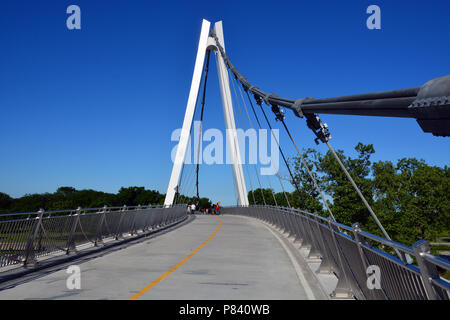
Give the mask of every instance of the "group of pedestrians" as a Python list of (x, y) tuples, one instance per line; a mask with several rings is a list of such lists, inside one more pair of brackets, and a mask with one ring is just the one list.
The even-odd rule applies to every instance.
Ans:
[(189, 205), (188, 203), (187, 208), (187, 213), (190, 214), (194, 214), (196, 210), (196, 205), (194, 204)]
[[(200, 213), (204, 215), (206, 214), (219, 215), (220, 213), (220, 201), (216, 204), (211, 205), (211, 207), (207, 208), (202, 208), (200, 209)], [(188, 204), (187, 206), (187, 210), (188, 214), (195, 214), (197, 210), (197, 208), (195, 204)]]

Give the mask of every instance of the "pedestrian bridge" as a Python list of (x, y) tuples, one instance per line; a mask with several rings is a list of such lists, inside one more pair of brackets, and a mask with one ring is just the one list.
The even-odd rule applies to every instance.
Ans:
[(298, 262), (293, 263), (278, 235), (262, 223), (253, 219), (233, 215), (215, 216), (197, 216), (188, 223), (172, 231), (127, 247), (126, 249), (116, 250), (78, 264), (81, 270), (81, 290), (68, 290), (66, 286), (68, 275), (65, 268), (49, 274), (44, 274), (29, 281), (0, 292), (1, 299), (189, 299), (324, 299), (325, 296), (307, 272), (298, 270)]
[[(437, 274), (438, 268), (450, 268), (447, 262), (428, 253), (426, 243), (420, 241), (412, 248), (363, 232), (355, 226), (351, 228), (321, 217), (292, 209), (265, 206), (224, 208), (222, 215), (188, 215), (183, 205), (171, 208), (144, 207), (130, 208), (105, 208), (98, 210), (78, 210), (71, 212), (40, 212), (32, 216), (14, 215), (8, 220), (0, 221), (1, 242), (0, 299), (258, 299), (304, 300), (315, 299), (449, 299), (450, 284)], [(415, 256), (414, 262), (409, 263), (377, 248), (376, 241), (401, 251), (405, 255)], [(66, 272), (71, 265), (79, 266), (80, 287), (74, 289), (68, 285), (71, 275)], [(367, 271), (369, 265), (378, 266), (380, 287)]]
[[(450, 270), (450, 262), (431, 254), (428, 242), (420, 240), (411, 247), (392, 241), (352, 175), (330, 143), (331, 133), (327, 124), (322, 122), (317, 114), (331, 114), (415, 118), (423, 130), (438, 136), (450, 136), (450, 75), (433, 79), (419, 87), (322, 99), (307, 98), (292, 99), (265, 92), (249, 82), (231, 62), (225, 51), (222, 23), (218, 21), (210, 31), (210, 22), (203, 20), (192, 82), (180, 137), (163, 207), (153, 206), (102, 208), (0, 215), (0, 299), (322, 299), (449, 300), (450, 282), (440, 277), (440, 272)], [(215, 55), (227, 131), (230, 135), (229, 146), (238, 206), (224, 208), (219, 216), (188, 215), (185, 202), (194, 185), (185, 164), (194, 116), (200, 115), (200, 142), (211, 51)], [(361, 230), (358, 224), (346, 226), (336, 220), (318, 180), (302, 153), (285, 120), (284, 108), (290, 109), (297, 118), (306, 118), (306, 125), (314, 134), (316, 143), (324, 143), (385, 237), (380, 237)], [(256, 200), (255, 190), (264, 190), (255, 164), (256, 184), (252, 183), (249, 165), (245, 165), (250, 188), (248, 193), (236, 131), (237, 119), (243, 128), (269, 128), (289, 175), (289, 182), (298, 194), (302, 210), (293, 208), (288, 198), (280, 175), (274, 174), (280, 184), (288, 207), (279, 207), (268, 175), (267, 180), (276, 206), (268, 206), (262, 191), (262, 202)], [(311, 188), (326, 210), (327, 218), (310, 213), (298, 181), (269, 120), (263, 104), (268, 106), (294, 147), (308, 176)], [(199, 185), (199, 163), (195, 163), (196, 203), (200, 202)], [(197, 99), (203, 77), (202, 99)], [(198, 143), (197, 156), (202, 143)], [(239, 112), (234, 113), (233, 104)]]

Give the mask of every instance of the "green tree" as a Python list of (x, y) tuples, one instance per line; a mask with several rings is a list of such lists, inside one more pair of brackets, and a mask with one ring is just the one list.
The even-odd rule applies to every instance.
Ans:
[[(299, 188), (299, 193), (297, 190), (292, 193), (292, 206), (304, 210), (317, 213), (323, 216), (328, 216), (328, 213), (325, 209), (319, 192), (315, 186), (309, 174), (300, 158), (301, 157), (293, 157), (291, 161), (293, 165), (294, 170), (293, 174)], [(321, 153), (313, 149), (308, 149), (303, 153), (303, 157), (316, 181), (319, 186), (322, 190), (325, 188), (321, 178), (318, 174), (320, 170), (319, 166), (322, 159)], [(295, 184), (291, 182), (292, 185), (295, 189)]]
[(138, 187), (134, 186), (126, 188), (122, 187), (119, 191), (117, 195), (117, 200), (123, 204), (121, 205), (134, 206), (139, 204), (137, 200), (139, 198), (143, 199), (146, 195), (142, 195), (146, 192), (144, 187)]
[(212, 203), (208, 198), (203, 198), (205, 197), (201, 198), (200, 199), (199, 204), (199, 208), (198, 208), (199, 210), (203, 209), (207, 209), (211, 207)]
[(6, 212), (8, 212), (10, 209), (13, 203), (13, 198), (12, 198), (7, 194), (0, 192), (0, 210)]
[(0, 193), (0, 212), (4, 213), (13, 212), (32, 212), (37, 211), (42, 208), (47, 211), (75, 209), (78, 207), (87, 208), (100, 208), (104, 206), (123, 206), (124, 204), (128, 206), (164, 204), (163, 203), (166, 194), (162, 194), (155, 190), (147, 190), (143, 187), (130, 187), (126, 188), (122, 187), (117, 194), (109, 193), (93, 190), (77, 190), (72, 187), (59, 187), (55, 193), (33, 194), (28, 194), (22, 197), (15, 199), (4, 193)]
[(165, 195), (158, 192), (159, 191), (153, 190), (145, 190), (141, 192), (136, 196), (135, 201), (137, 204), (146, 205), (161, 205), (164, 203)]
[(427, 165), (424, 160), (419, 160), (412, 158), (399, 159), (395, 168), (391, 162), (377, 162), (373, 166), (377, 208), (382, 214), (380, 219), (382, 223), (389, 226), (388, 231), (399, 241), (407, 244), (411, 244), (419, 239), (435, 240), (438, 234), (450, 230), (450, 196), (449, 192), (450, 178), (448, 167), (441, 168)]
[[(339, 157), (390, 236), (395, 240), (403, 243), (410, 244), (420, 239), (435, 240), (439, 233), (448, 233), (450, 220), (450, 189), (449, 167), (440, 168), (427, 165), (424, 161), (411, 158), (398, 160), (396, 165), (389, 161), (382, 161), (372, 164), (370, 159), (375, 152), (373, 145), (358, 143), (355, 149), (358, 155), (354, 158), (346, 156), (342, 150), (337, 151)], [(333, 155), (328, 151), (324, 156), (317, 151), (309, 149), (305, 151), (305, 159), (316, 178), (320, 186), (326, 193), (330, 199), (330, 207), (338, 222), (348, 225), (359, 222), (363, 229), (375, 234), (382, 235), (379, 228), (340, 167)], [(308, 211), (314, 211), (314, 204), (322, 206), (310, 180), (299, 159), (293, 158), (295, 178), (301, 183), (301, 193), (307, 195), (306, 200)], [(292, 193), (294, 206), (301, 206), (301, 200), (297, 193)], [(310, 198), (316, 202), (310, 203)]]
[[(319, 156), (319, 171), (323, 174), (322, 183), (326, 191), (332, 198), (331, 210), (336, 219), (340, 222), (349, 225), (358, 222), (362, 225), (366, 225), (371, 217), (369, 212), (353, 187), (331, 152), (328, 151), (325, 156)], [(359, 142), (355, 148), (357, 152), (357, 157), (353, 158), (344, 155), (343, 151), (339, 150), (337, 152), (342, 162), (369, 204), (373, 206), (373, 191), (372, 187), (373, 183), (369, 176), (371, 172), (371, 163), (370, 158), (375, 152), (373, 145), (365, 145)]]
[(66, 197), (71, 195), (77, 192), (77, 190), (75, 188), (71, 187), (59, 187), (56, 192), (57, 195), (61, 195), (62, 197)]
[(270, 205), (275, 205), (275, 203), (272, 189), (261, 188), (257, 188), (257, 189), (249, 191), (248, 194), (248, 199), (250, 204), (254, 204), (253, 199), (255, 199), (256, 203), (256, 205), (265, 205), (263, 204)]

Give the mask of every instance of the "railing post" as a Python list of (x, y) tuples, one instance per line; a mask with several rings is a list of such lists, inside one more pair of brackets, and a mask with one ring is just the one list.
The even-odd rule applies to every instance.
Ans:
[(273, 223), (269, 220), (272, 220), (268, 217), (271, 217), (270, 212), (266, 211), (262, 211), (260, 207), (258, 206), (254, 208), (253, 209), (253, 215), (258, 219), (269, 224), (273, 225)]
[(281, 215), (281, 213), (270, 208), (271, 211), (274, 212), (274, 217), (276, 222), (275, 225), (278, 230), (282, 233), (284, 233), (283, 223)]
[(368, 265), (368, 262), (366, 258), (362, 249), (362, 241), (360, 236), (359, 233), (361, 231), (359, 223), (354, 223), (352, 226), (354, 236), (358, 249), (358, 250), (364, 269), (367, 269)]
[(115, 240), (118, 240), (122, 238), (122, 235), (121, 228), (125, 213), (127, 211), (127, 207), (128, 206), (124, 205), (120, 212), (121, 212), (120, 217), (115, 238)]
[(303, 234), (301, 226), (301, 222), (298, 220), (302, 219), (299, 217), (299, 213), (294, 210), (292, 211), (293, 217), (293, 221), (294, 223), (296, 236), (294, 242), (296, 242), (300, 244), (302, 243), (304, 235)]
[(152, 215), (150, 221), (150, 226), (152, 231), (153, 231), (157, 228), (158, 210), (161, 208), (159, 207), (155, 207), (155, 210), (152, 210), (151, 215)]
[(269, 210), (264, 209), (260, 206), (258, 205), (255, 209), (256, 217), (260, 220), (267, 223), (272, 226), (276, 226), (275, 225), (273, 218), (273, 213)]
[(165, 221), (165, 225), (167, 225), (171, 223), (172, 216), (176, 209), (175, 205), (173, 208), (172, 206), (172, 210), (169, 211), (166, 215)]
[(310, 234), (306, 225), (308, 217), (307, 218), (306, 214), (302, 213), (302, 214), (298, 216), (299, 225), (302, 230), (302, 240), (300, 246), (300, 248), (311, 249), (312, 245), (311, 235)]
[(425, 254), (430, 254), (430, 248), (428, 243), (424, 240), (420, 240), (412, 245), (413, 249), (419, 267), (421, 272), (422, 281), (427, 294), (428, 300), (438, 300), (440, 299), (438, 295), (432, 286), (432, 279), (439, 279), (439, 274), (435, 265), (427, 261), (423, 256)]
[(275, 209), (282, 213), (282, 215), (281, 216), (283, 220), (284, 232), (283, 232), (287, 238), (288, 236), (289, 238), (289, 226), (287, 212), (286, 212), (282, 209)]
[(299, 236), (298, 227), (296, 223), (295, 216), (295, 212), (291, 209), (293, 208), (290, 208), (285, 210), (288, 210), (291, 223), (292, 232), (291, 234), (293, 238), (293, 242), (295, 242), (299, 241)]
[(75, 253), (76, 253), (76, 245), (74, 239), (74, 235), (76, 231), (77, 226), (79, 222), (79, 218), (81, 211), (81, 207), (78, 207), (75, 214), (73, 216), (73, 221), (69, 236), (68, 237), (67, 243), (66, 246), (66, 254)]
[(318, 269), (317, 268), (317, 273), (325, 273), (330, 274), (332, 271), (331, 257), (329, 256), (329, 252), (327, 247), (325, 243), (325, 241), (322, 230), (321, 223), (318, 217), (318, 213), (315, 213), (314, 216), (315, 223), (317, 227), (317, 233), (319, 234), (320, 240), (320, 245), (318, 246), (322, 247), (321, 254), (321, 263)]
[(313, 225), (315, 222), (314, 218), (309, 217), (305, 217), (308, 225), (308, 230), (310, 234), (311, 242), (311, 247), (309, 253), (307, 257), (309, 259), (319, 259), (322, 257), (322, 253), (320, 251), (320, 245), (318, 244), (318, 240), (314, 233)]
[(133, 236), (135, 234), (137, 234), (137, 229), (135, 233), (135, 226), (136, 220), (139, 214), (139, 212), (141, 209), (141, 205), (139, 205), (133, 210), (135, 211), (132, 222), (130, 230), (130, 235)]
[(35, 265), (36, 263), (36, 258), (34, 246), (34, 241), (41, 226), (42, 222), (43, 215), (45, 211), (41, 208), (38, 212), (38, 214), (35, 219), (35, 222), (31, 231), (25, 248), (24, 257), (24, 265), (25, 267), (29, 265)]
[(149, 225), (150, 215), (151, 209), (150, 211), (151, 205), (149, 205), (151, 204), (147, 205), (145, 209), (147, 213), (145, 215), (145, 220), (143, 230), (143, 232), (145, 232), (149, 230), (148, 225)]
[(342, 260), (342, 253), (337, 242), (335, 231), (335, 227), (331, 218), (328, 218), (328, 223), (335, 247), (339, 262), (340, 271), (339, 274), (338, 282), (335, 289), (332, 294), (333, 297), (337, 297), (348, 298), (353, 297), (353, 295), (350, 284), (348, 280), (347, 274), (345, 270), (345, 267)]
[(97, 227), (96, 237), (95, 240), (94, 245), (97, 246), (100, 244), (103, 244), (102, 235), (102, 228), (106, 213), (107, 208), (106, 204), (103, 208), (103, 211), (99, 212), (101, 215), (99, 223)]
[(282, 210), (285, 212), (286, 216), (288, 230), (288, 234), (287, 237), (290, 238), (295, 234), (294, 231), (291, 216), (291, 212), (283, 207), (281, 207), (281, 211)]

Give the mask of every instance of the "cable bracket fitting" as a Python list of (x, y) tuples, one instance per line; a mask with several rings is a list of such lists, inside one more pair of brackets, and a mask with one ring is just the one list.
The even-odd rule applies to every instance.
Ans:
[(244, 85), (244, 90), (247, 91), (247, 90), (251, 92), (252, 94), (252, 89), (259, 89), (259, 87), (251, 85), (249, 88), (246, 88)]
[(327, 142), (332, 138), (328, 128), (328, 125), (326, 123), (322, 123), (318, 115), (312, 114), (306, 114), (305, 116), (307, 120), (307, 126), (313, 131), (317, 138), (314, 140), (317, 145), (319, 144), (319, 140), (323, 143)]
[(285, 117), (284, 112), (284, 110), (280, 108), (280, 107), (276, 105), (272, 105), (272, 111), (275, 115), (275, 120), (278, 121), (284, 121)]
[(275, 94), (268, 94), (263, 98), (265, 103), (269, 106), (273, 105), (272, 104), (272, 103), (269, 102), (269, 99), (272, 97), (277, 97), (277, 95)]
[(296, 116), (303, 119), (304, 115), (302, 108), (302, 104), (305, 102), (310, 101), (315, 99), (311, 97), (307, 97), (305, 98), (304, 98), (296, 100), (292, 106), (293, 111)]

